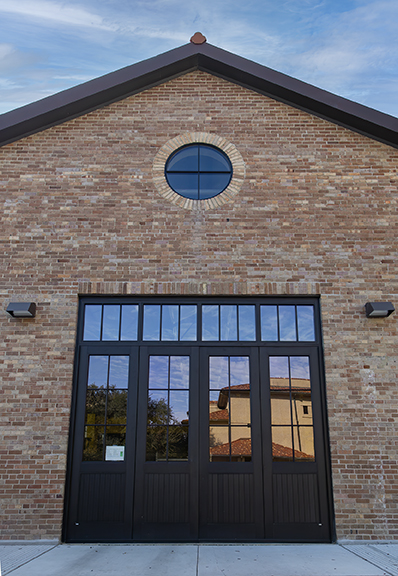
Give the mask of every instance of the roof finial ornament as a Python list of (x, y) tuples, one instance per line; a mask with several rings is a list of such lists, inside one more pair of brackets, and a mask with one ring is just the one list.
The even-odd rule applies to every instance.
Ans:
[(206, 37), (199, 32), (196, 32), (190, 39), (190, 41), (191, 43), (199, 45), (205, 43), (207, 39), (206, 38)]

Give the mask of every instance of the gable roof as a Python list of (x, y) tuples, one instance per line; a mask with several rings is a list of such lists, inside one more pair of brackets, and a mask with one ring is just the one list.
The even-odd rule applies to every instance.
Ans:
[(242, 86), (382, 142), (398, 149), (398, 118), (388, 115), (338, 96), (206, 43), (196, 45), (192, 42), (155, 57), (132, 65), (9, 112), (0, 116), (0, 146), (7, 144), (140, 92), (191, 71), (201, 70)]

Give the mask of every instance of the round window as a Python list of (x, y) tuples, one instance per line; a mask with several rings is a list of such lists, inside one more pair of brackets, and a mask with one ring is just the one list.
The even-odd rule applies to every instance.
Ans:
[(175, 151), (168, 159), (165, 166), (165, 177), (170, 187), (175, 192), (183, 197), (195, 200), (204, 200), (221, 194), (228, 186), (231, 180), (233, 171), (231, 163), (228, 157), (224, 152), (217, 148), (206, 144), (189, 144)]

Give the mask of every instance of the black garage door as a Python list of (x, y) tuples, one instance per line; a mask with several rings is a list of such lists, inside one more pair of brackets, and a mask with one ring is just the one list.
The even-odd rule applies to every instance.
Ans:
[(326, 542), (331, 540), (331, 506), (324, 389), (322, 381), (318, 299), (191, 299), (102, 299), (88, 298), (81, 301), (65, 517), (65, 539), (70, 542), (99, 541), (291, 541)]

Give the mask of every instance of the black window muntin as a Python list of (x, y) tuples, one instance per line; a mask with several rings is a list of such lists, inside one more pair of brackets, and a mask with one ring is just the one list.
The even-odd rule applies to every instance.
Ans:
[(227, 188), (231, 181), (233, 173), (232, 164), (226, 153), (214, 146), (207, 144), (195, 143), (183, 146), (171, 154), (166, 163), (165, 168), (165, 177), (172, 190), (183, 197), (195, 200), (204, 200), (219, 195)]

